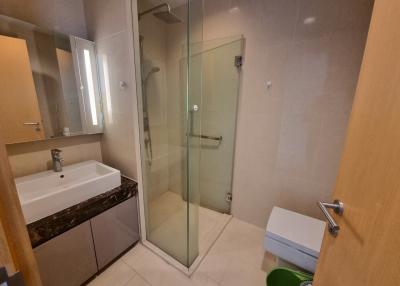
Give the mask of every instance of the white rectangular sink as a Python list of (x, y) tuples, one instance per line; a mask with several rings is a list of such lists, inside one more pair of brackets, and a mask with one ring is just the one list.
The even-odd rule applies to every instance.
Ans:
[(63, 167), (63, 172), (47, 171), (23, 177), (16, 178), (16, 185), (24, 216), (27, 224), (33, 222), (67, 208), (86, 200), (113, 189), (121, 185), (121, 178), (120, 171), (105, 165), (96, 161), (87, 161)]

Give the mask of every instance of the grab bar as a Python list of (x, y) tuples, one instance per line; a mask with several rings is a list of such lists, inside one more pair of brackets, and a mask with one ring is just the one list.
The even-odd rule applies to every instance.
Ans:
[(216, 141), (221, 142), (223, 138), (222, 136), (212, 136), (200, 134), (197, 134), (193, 133), (194, 126), (194, 119), (193, 117), (195, 112), (199, 111), (199, 106), (196, 104), (195, 103), (190, 111), (189, 109), (189, 117), (190, 123), (189, 130), (187, 134), (188, 135), (191, 137), (194, 137), (204, 139), (212, 140)]
[(189, 136), (203, 139), (207, 139), (221, 142), (223, 138), (222, 136), (213, 136), (198, 134), (192, 134), (194, 133), (190, 134)]
[(335, 221), (328, 211), (328, 209), (332, 209), (336, 212), (335, 213), (341, 216), (342, 215), (344, 211), (344, 207), (343, 203), (339, 200), (336, 200), (332, 203), (318, 202), (318, 205), (321, 210), (326, 218), (328, 222), (328, 229), (330, 233), (334, 236), (338, 236), (337, 235), (340, 229), (340, 227)]

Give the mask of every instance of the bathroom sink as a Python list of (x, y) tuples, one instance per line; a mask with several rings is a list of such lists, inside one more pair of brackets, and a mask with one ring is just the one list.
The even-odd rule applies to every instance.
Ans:
[(121, 185), (121, 180), (120, 171), (105, 165), (96, 161), (86, 161), (81, 163), (65, 166), (62, 172), (47, 171), (23, 177), (16, 178), (16, 185), (24, 216), (27, 224), (28, 224), (50, 215), (110, 190)]

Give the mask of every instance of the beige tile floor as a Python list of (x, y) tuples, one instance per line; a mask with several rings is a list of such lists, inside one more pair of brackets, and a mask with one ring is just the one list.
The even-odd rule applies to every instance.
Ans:
[[(187, 202), (183, 200), (181, 196), (173, 192), (168, 191), (164, 193), (150, 203), (148, 210), (148, 214), (150, 231), (147, 235), (148, 240), (171, 255), (179, 261), (186, 261), (187, 219)], [(189, 208), (191, 220), (194, 225), (191, 235), (197, 235), (199, 249), (192, 249), (193, 253), (198, 251), (200, 257), (204, 256), (221, 233), (232, 216), (224, 214), (202, 207), (191, 204)]]
[(275, 258), (264, 255), (263, 244), (264, 230), (234, 218), (233, 217), (220, 236), (195, 272), (189, 277), (177, 270), (144, 246), (139, 244), (132, 249), (88, 285), (93, 286), (105, 285), (120, 286), (140, 286), (144, 285), (163, 286), (198, 286), (202, 285), (207, 286), (236, 286), (265, 285), (266, 272), (276, 265)]

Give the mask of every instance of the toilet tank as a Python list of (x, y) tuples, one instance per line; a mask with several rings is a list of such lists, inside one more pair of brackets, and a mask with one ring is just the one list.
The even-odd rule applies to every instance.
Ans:
[(301, 268), (311, 272), (315, 272), (316, 265), (320, 252), (323, 237), (326, 223), (320, 220), (287, 210), (278, 207), (274, 207), (269, 218), (266, 230), (265, 239), (265, 250), (284, 260), (285, 260)]

